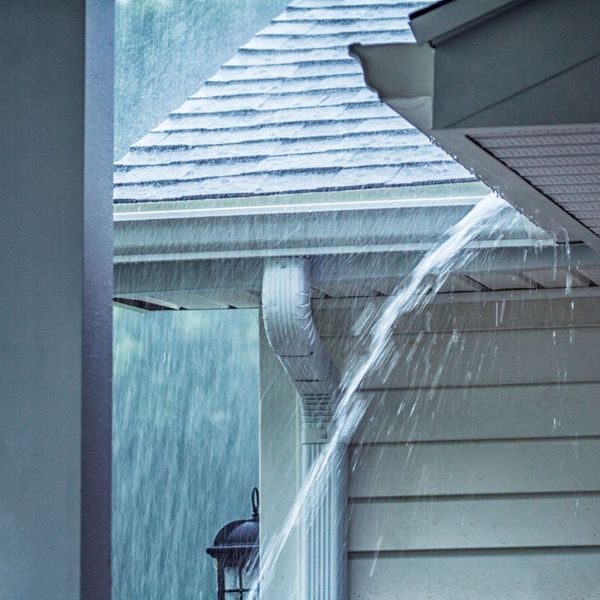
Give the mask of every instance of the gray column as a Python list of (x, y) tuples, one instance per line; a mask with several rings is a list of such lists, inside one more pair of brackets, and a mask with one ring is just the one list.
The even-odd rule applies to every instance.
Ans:
[(112, 51), (113, 8), (111, 0), (0, 1), (0, 124), (2, 144), (0, 155), (1, 208), (0, 235), (0, 600), (110, 599), (111, 273)]

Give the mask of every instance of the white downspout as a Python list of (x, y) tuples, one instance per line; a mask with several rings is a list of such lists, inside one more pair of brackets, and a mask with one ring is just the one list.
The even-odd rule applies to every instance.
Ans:
[[(310, 295), (310, 261), (305, 258), (267, 259), (264, 266), (262, 300), (264, 325), (267, 339), (292, 380), (300, 397), (302, 421), (302, 473), (307, 474), (328, 439), (330, 421), (335, 407), (336, 392), (339, 388), (340, 376), (316, 329), (311, 310)], [(347, 454), (345, 446), (339, 448), (335, 457), (322, 476), (320, 500), (314, 512), (303, 514), (301, 523), (300, 600), (346, 600), (346, 588)]]

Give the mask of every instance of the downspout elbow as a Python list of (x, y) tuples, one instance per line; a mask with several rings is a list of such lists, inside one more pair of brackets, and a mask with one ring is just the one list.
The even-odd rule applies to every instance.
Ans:
[(339, 373), (318, 333), (311, 310), (310, 293), (310, 262), (308, 258), (292, 258), (270, 259), (265, 262), (263, 278), (263, 318), (266, 335), (270, 345), (282, 363), (293, 382), (301, 398), (303, 422), (309, 428), (326, 429), (333, 413), (336, 393), (340, 382)]

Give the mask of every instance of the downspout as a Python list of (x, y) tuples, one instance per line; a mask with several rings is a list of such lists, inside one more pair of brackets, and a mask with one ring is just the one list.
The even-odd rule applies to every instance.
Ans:
[[(264, 328), (270, 345), (290, 377), (299, 395), (302, 422), (301, 455), (303, 477), (307, 474), (328, 440), (330, 422), (335, 408), (335, 400), (340, 381), (340, 375), (318, 333), (312, 316), (310, 298), (310, 261), (305, 258), (268, 259), (264, 266), (262, 297)], [(346, 600), (346, 584), (347, 454), (345, 446), (337, 449), (335, 458), (322, 475), (318, 505), (303, 514), (301, 519), (300, 600)]]

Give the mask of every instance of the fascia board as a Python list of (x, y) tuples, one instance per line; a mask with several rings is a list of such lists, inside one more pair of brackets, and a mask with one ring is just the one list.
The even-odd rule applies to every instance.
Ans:
[(456, 122), (448, 126), (454, 130), (465, 130), (502, 128), (503, 132), (508, 132), (514, 127), (515, 132), (524, 127), (562, 126), (571, 131), (582, 130), (581, 126), (600, 125), (600, 105), (598, 101), (600, 94), (600, 54), (560, 73), (532, 87), (526, 89), (506, 99)]
[[(116, 295), (141, 295), (167, 291), (222, 290), (261, 290), (263, 258), (237, 258), (233, 260), (203, 260), (126, 263), (114, 264), (114, 286)], [(479, 252), (470, 251), (460, 273), (529, 271), (543, 269), (580, 268), (597, 268), (600, 263), (599, 254), (582, 243), (569, 246), (555, 245), (532, 247), (481, 248)], [(375, 282), (379, 279), (398, 279), (412, 271), (423, 255), (423, 251), (379, 253), (352, 255), (331, 255), (313, 258), (312, 271), (315, 288), (327, 283)]]
[(442, 1), (411, 14), (409, 23), (418, 44), (431, 42), (434, 46), (437, 41), (457, 34), (465, 29), (477, 24), (524, 0), (442, 0)]
[[(491, 109), (503, 101), (527, 91), (582, 65), (600, 54), (600, 38), (597, 31), (597, 24), (600, 18), (600, 4), (595, 0), (579, 0), (576, 11), (566, 2), (536, 0), (523, 3), (515, 8), (436, 46), (433, 103), (433, 127), (437, 129), (450, 127), (484, 110)], [(597, 73), (590, 72), (582, 81), (598, 79)], [(552, 97), (544, 102), (541, 98), (541, 105), (550, 104)], [(580, 80), (575, 80), (575, 90), (581, 86)]]

